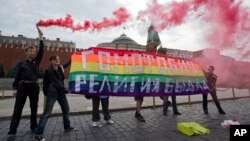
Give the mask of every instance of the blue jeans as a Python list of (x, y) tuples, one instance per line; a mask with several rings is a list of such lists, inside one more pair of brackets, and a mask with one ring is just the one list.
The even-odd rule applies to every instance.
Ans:
[(43, 114), (40, 119), (39, 122), (36, 132), (37, 135), (42, 135), (47, 122), (50, 115), (52, 111), (54, 105), (56, 101), (57, 100), (61, 107), (63, 115), (64, 129), (66, 129), (70, 127), (69, 112), (69, 107), (67, 99), (65, 94), (61, 93), (57, 95), (49, 95), (48, 93), (46, 105)]

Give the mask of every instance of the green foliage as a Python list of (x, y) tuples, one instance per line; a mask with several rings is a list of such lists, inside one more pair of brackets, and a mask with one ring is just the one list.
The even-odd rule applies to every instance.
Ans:
[(4, 78), (5, 76), (4, 68), (3, 64), (0, 64), (0, 78)]
[(18, 65), (14, 64), (10, 67), (10, 68), (7, 75), (8, 78), (15, 78), (17, 72), (17, 68), (15, 67)]

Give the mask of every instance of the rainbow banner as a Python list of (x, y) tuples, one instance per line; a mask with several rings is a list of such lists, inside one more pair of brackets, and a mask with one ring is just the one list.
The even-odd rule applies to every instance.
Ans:
[(200, 65), (192, 61), (183, 59), (164, 56), (146, 52), (126, 50), (119, 50), (100, 48), (90, 48), (80, 52), (73, 53), (71, 60), (72, 60), (69, 81), (69, 91), (76, 94), (95, 95), (127, 96), (155, 96), (178, 95), (183, 95), (200, 94), (209, 91), (205, 77)]

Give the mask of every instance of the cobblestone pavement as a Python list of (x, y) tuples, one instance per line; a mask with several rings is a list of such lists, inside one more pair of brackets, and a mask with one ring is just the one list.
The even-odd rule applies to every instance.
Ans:
[[(113, 112), (111, 115), (115, 123), (111, 125), (105, 124), (102, 118), (103, 127), (91, 127), (91, 115), (79, 115), (70, 117), (72, 125), (76, 127), (76, 131), (64, 133), (63, 129), (62, 118), (61, 116), (53, 117), (50, 118), (46, 127), (44, 135), (47, 141), (204, 141), (210, 140), (215, 141), (229, 141), (229, 129), (223, 129), (220, 124), (225, 120), (235, 118), (242, 124), (250, 124), (250, 98), (244, 98), (235, 100), (221, 101), (222, 106), (227, 114), (225, 115), (220, 115), (217, 110), (213, 102), (209, 102), (209, 115), (205, 115), (202, 110), (201, 103), (188, 105), (181, 105), (177, 107), (182, 114), (183, 115), (177, 116), (172, 115), (172, 107), (169, 107), (168, 115), (163, 117), (161, 108), (147, 109), (142, 110), (142, 113), (146, 120), (145, 123), (138, 122), (134, 117), (134, 111)], [(211, 134), (207, 135), (201, 135), (189, 137), (177, 131), (176, 126), (178, 122), (188, 122), (193, 121), (198, 123), (211, 130)], [(22, 119), (19, 126), (16, 141), (31, 141), (34, 135), (29, 130), (29, 119)], [(8, 120), (0, 120), (0, 140), (2, 141), (6, 140), (10, 121)]]
[[(82, 95), (69, 94), (68, 93), (67, 98), (69, 102), (70, 110), (71, 113), (88, 112), (92, 110), (92, 101), (87, 99)], [(136, 103), (135, 102), (133, 97), (110, 97), (110, 109), (115, 109), (134, 108)], [(12, 116), (13, 111), (15, 102), (15, 98), (14, 97), (10, 98), (0, 99), (0, 121), (3, 117), (5, 119)], [(233, 98), (232, 89), (229, 89), (225, 91), (218, 91), (217, 95), (219, 99), (229, 98)], [(238, 97), (244, 97), (249, 96), (249, 91), (246, 89), (235, 89), (235, 96)], [(41, 91), (39, 99), (38, 114), (42, 114), (43, 111), (44, 99), (43, 93)], [(22, 113), (22, 116), (30, 115), (30, 109), (29, 100), (28, 97)], [(153, 106), (153, 98), (151, 97), (145, 97), (144, 100), (143, 106)], [(188, 101), (188, 96), (177, 96), (177, 103), (187, 103)], [(192, 95), (190, 96), (191, 102), (195, 102), (203, 100), (201, 95)], [(61, 109), (58, 103), (59, 102), (56, 102), (53, 109), (52, 113), (55, 114), (61, 113)], [(155, 97), (155, 104), (158, 105), (162, 105), (162, 101), (159, 97)], [(5, 96), (12, 96), (12, 91), (5, 91)], [(211, 97), (209, 94), (208, 98), (210, 101)], [(168, 99), (171, 101), (171, 98)]]

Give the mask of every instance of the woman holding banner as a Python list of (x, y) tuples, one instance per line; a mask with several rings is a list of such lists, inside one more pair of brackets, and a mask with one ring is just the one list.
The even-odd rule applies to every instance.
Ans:
[(60, 105), (62, 110), (63, 116), (64, 128), (65, 132), (71, 131), (72, 130), (76, 130), (75, 128), (70, 125), (69, 114), (69, 107), (67, 99), (65, 93), (66, 93), (64, 85), (64, 68), (68, 67), (71, 63), (71, 61), (63, 65), (60, 65), (60, 61), (59, 56), (55, 55), (54, 55), (50, 57), (50, 61), (51, 65), (49, 67), (45, 72), (43, 80), (43, 91), (45, 96), (47, 96), (47, 100), (43, 114), (40, 119), (36, 132), (36, 137), (35, 135), (34, 141), (44, 141), (45, 139), (42, 135), (45, 127), (54, 105), (57, 100)]

